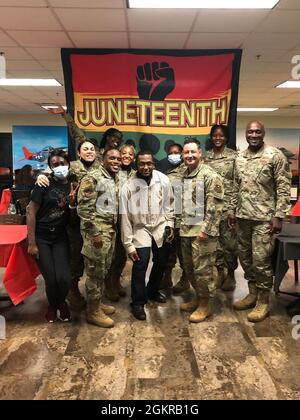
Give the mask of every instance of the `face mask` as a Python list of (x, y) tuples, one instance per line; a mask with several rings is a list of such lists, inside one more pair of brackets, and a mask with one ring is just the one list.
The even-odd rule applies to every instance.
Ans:
[(170, 154), (172, 155), (168, 155), (168, 160), (172, 165), (176, 165), (180, 163), (181, 161), (181, 155), (179, 154)]
[(63, 180), (67, 178), (69, 171), (69, 167), (67, 166), (59, 166), (52, 169), (55, 177), (56, 177), (61, 180)]

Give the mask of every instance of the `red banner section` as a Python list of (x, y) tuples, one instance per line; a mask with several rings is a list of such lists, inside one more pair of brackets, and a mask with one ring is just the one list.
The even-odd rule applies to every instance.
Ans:
[(207, 136), (213, 124), (227, 124), (235, 128), (239, 68), (241, 54), (241, 50), (191, 51), (175, 51), (109, 50), (63, 50), (62, 54), (67, 88), (68, 107), (74, 110), (74, 118), (79, 127), (87, 131), (102, 132), (111, 127), (115, 127), (135, 141), (139, 141), (139, 135), (151, 134), (156, 136), (160, 142), (170, 137), (179, 142), (187, 135)]

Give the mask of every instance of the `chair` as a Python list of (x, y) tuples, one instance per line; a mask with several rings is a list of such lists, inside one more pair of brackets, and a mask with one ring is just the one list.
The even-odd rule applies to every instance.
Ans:
[(26, 208), (30, 201), (31, 191), (25, 190), (20, 190), (12, 189), (12, 201), (14, 205), (15, 203), (16, 210), (18, 215), (26, 215)]

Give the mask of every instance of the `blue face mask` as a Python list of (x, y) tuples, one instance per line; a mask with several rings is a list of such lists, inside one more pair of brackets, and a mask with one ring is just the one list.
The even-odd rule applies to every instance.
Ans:
[(69, 173), (69, 167), (67, 166), (57, 166), (59, 167), (52, 168), (52, 170), (54, 174), (54, 176), (60, 180), (65, 180), (67, 177)]
[(168, 159), (169, 163), (173, 164), (171, 165), (176, 165), (180, 163), (181, 161), (181, 154), (170, 154), (172, 155), (168, 155)]

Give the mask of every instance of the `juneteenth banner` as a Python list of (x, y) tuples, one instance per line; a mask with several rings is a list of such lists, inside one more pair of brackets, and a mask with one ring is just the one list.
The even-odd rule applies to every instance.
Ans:
[[(109, 128), (116, 128), (122, 132), (124, 143), (135, 145), (136, 149), (150, 149), (155, 155), (156, 161), (166, 157), (166, 147), (173, 142), (183, 144), (184, 138), (188, 136), (197, 137), (204, 149), (212, 124), (228, 124), (230, 131), (229, 147), (235, 148), (236, 114), (241, 50), (170, 50), (62, 49), (62, 55), (68, 111), (72, 114), (77, 125), (90, 137), (101, 139), (103, 132)], [(74, 151), (70, 142), (71, 156)]]

